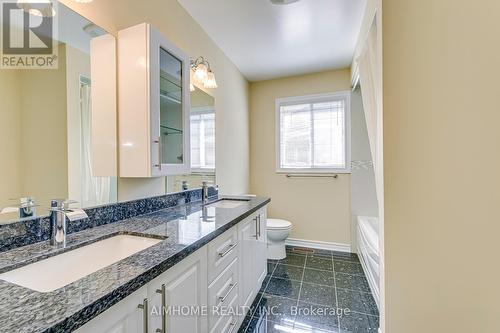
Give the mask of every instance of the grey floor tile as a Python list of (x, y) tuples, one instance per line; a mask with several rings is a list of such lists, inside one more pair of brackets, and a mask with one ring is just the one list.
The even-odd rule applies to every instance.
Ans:
[(334, 260), (334, 268), (335, 272), (340, 273), (346, 273), (351, 274), (364, 275), (361, 264), (359, 263), (354, 262), (340, 261)]
[(379, 323), (379, 318), (376, 316), (372, 316), (364, 314), (353, 313), (346, 314), (340, 317), (340, 327), (342, 333), (367, 333), (371, 332), (375, 333), (378, 331)]
[(356, 253), (347, 253), (343, 252), (333, 251), (332, 254), (334, 260), (340, 260), (344, 261), (357, 262), (359, 263), (359, 259)]
[(333, 263), (331, 258), (327, 258), (323, 256), (319, 255), (308, 255), (307, 258), (306, 263), (306, 267), (311, 268), (323, 270), (328, 270), (333, 271)]
[(368, 282), (365, 277), (366, 276), (360, 275), (356, 275), (341, 273), (335, 273), (335, 279), (336, 287), (340, 288), (366, 292), (370, 293), (371, 291)]
[(273, 271), (277, 264), (277, 262), (273, 261), (269, 261), (268, 259), (267, 266), (267, 274), (270, 275), (271, 275)]
[(264, 293), (255, 312), (254, 311), (254, 316), (259, 317), (265, 317), (266, 320), (270, 320), (276, 323), (287, 325), (293, 325), (295, 318), (296, 313), (294, 312), (298, 301), (282, 297)]
[[(263, 320), (257, 317), (251, 317), (248, 324), (246, 328), (247, 329), (242, 332), (249, 333), (257, 333), (262, 331), (262, 328), (261, 328), (264, 323), (265, 326), (265, 320)], [(247, 320), (247, 318), (244, 319)]]
[(297, 300), (299, 295), (300, 290), (301, 282), (293, 280), (283, 279), (272, 277), (269, 282), (265, 290), (265, 293)]
[(248, 315), (252, 316), (255, 312), (258, 306), (260, 301), (263, 294), (263, 293), (261, 290), (256, 296), (252, 303), (250, 307), (250, 309), (247, 314)]
[[(238, 332), (261, 333), (283, 333), (287, 332), (302, 333), (355, 333), (376, 332), (379, 324), (378, 310), (356, 254), (331, 251), (320, 251), (311, 249), (286, 246), (287, 258), (279, 261), (268, 260), (268, 275), (264, 281), (261, 291), (254, 300), (252, 310), (253, 317), (247, 316)], [(349, 309), (348, 314), (344, 313), (339, 317), (335, 316), (339, 311)]]
[(334, 307), (336, 305), (335, 288), (321, 285), (305, 283), (304, 281), (300, 293), (299, 300), (304, 302)]
[(265, 322), (266, 326), (266, 328), (265, 329), (254, 333), (286, 333), (293, 332), (293, 322), (292, 324), (284, 323), (276, 323), (272, 321), (269, 320)]
[(238, 333), (245, 333), (247, 332), (247, 328), (252, 320), (252, 316), (250, 315), (246, 315), (238, 331)]
[(271, 277), (272, 276), (268, 275), (264, 278), (260, 291), (263, 292), (264, 292), (265, 288), (266, 288), (269, 281)]
[(342, 309), (347, 309), (358, 312), (378, 316), (379, 314), (378, 309), (374, 299), (371, 293), (367, 293), (337, 288), (338, 307)]
[(333, 287), (335, 286), (335, 282), (334, 275), (333, 271), (328, 271), (318, 270), (305, 267), (303, 282), (312, 283), (329, 286)]
[(274, 277), (282, 278), (285, 279), (289, 279), (298, 281), (302, 281), (302, 279), (304, 268), (296, 266), (286, 265), (282, 264), (278, 264), (275, 269), (272, 275)]
[(301, 255), (288, 253), (285, 259), (280, 260), (279, 263), (283, 264), (296, 266), (303, 267), (305, 263), (306, 256), (305, 255)]
[(339, 324), (337, 314), (335, 307), (331, 307), (318, 305), (299, 301), (299, 303), (296, 312), (295, 324), (294, 329), (300, 332), (339, 332)]

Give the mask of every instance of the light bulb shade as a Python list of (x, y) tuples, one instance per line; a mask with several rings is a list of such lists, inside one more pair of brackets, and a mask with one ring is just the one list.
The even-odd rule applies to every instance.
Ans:
[(196, 66), (194, 75), (195, 79), (199, 81), (200, 82), (204, 82), (207, 77), (208, 73), (208, 69), (206, 65), (202, 63), (201, 63)]
[(78, 3), (84, 3), (84, 4), (92, 2), (94, 0), (74, 0)]
[(207, 88), (212, 89), (217, 88), (217, 84), (215, 78), (215, 76), (213, 72), (209, 71), (207, 74), (207, 77), (205, 81), (204, 82), (204, 87)]

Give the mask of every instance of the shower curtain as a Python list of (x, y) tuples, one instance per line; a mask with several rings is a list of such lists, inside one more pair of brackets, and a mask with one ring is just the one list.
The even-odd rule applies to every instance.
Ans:
[(382, 172), (383, 156), (379, 156), (381, 146), (379, 135), (381, 130), (382, 102), (379, 97), (382, 89), (380, 82), (381, 75), (378, 56), (377, 42), (378, 28), (375, 19), (368, 33), (364, 44), (359, 56), (356, 60), (359, 67), (359, 79), (362, 95), (363, 108), (364, 110), (370, 147), (375, 174), (375, 183), (378, 201), (383, 197), (383, 176)]
[(377, 107), (378, 109), (377, 93), (378, 89), (377, 84), (377, 77), (376, 40), (376, 27), (375, 23), (371, 28), (361, 53), (357, 60), (359, 67), (359, 77), (362, 93), (362, 98), (364, 111), (367, 125), (367, 129), (372, 157), (374, 164), (376, 164), (377, 158), (376, 153), (377, 131)]
[(93, 175), (91, 159), (91, 149), (92, 145), (91, 138), (92, 121), (91, 114), (91, 86), (87, 83), (82, 82), (80, 86), (81, 106), (81, 180), (81, 201), (82, 207), (90, 207), (110, 203), (111, 181), (110, 177), (94, 177)]

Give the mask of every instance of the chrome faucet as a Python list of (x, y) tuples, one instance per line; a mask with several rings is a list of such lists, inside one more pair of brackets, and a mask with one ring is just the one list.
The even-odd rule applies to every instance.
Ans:
[(208, 201), (208, 183), (207, 181), (203, 181), (202, 184), (202, 204), (206, 204)]
[(218, 185), (214, 185), (213, 183), (207, 181), (203, 181), (202, 184), (202, 203), (204, 206), (207, 202), (208, 204), (209, 194), (209, 185), (211, 185), (216, 189), (214, 190), (218, 190)]
[(31, 217), (36, 215), (36, 208), (37, 206), (33, 197), (26, 197), (24, 198), (20, 198), (19, 214), (21, 219), (22, 218)]
[(51, 200), (50, 217), (50, 244), (58, 248), (66, 248), (67, 224), (67, 219), (74, 221), (89, 217), (84, 211), (80, 209), (70, 209), (69, 206), (71, 204), (76, 203), (76, 201), (64, 200)]

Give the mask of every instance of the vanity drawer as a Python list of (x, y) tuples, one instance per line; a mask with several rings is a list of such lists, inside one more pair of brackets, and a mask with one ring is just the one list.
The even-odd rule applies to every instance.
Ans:
[[(238, 327), (240, 323), (239, 317), (235, 314), (231, 314), (231, 315), (224, 316), (220, 318), (220, 319), (210, 331), (210, 333), (234, 333), (238, 332)], [(238, 306), (237, 301), (238, 303), (238, 298), (236, 297), (230, 305), (231, 306), (235, 308)]]
[[(209, 328), (210, 330), (216, 326), (219, 326), (220, 321), (224, 321), (228, 317), (233, 317), (234, 315), (233, 321), (238, 321), (238, 317), (236, 315), (239, 303), (238, 296), (239, 292), (238, 281), (239, 283), (238, 274), (238, 259), (234, 259), (232, 263), (222, 272), (208, 288), (208, 306), (211, 311), (210, 313), (209, 318)], [(212, 310), (217, 307), (219, 311)], [(213, 332), (222, 332), (217, 330)]]
[(233, 227), (221, 235), (211, 242), (208, 246), (208, 274), (209, 282), (213, 281), (238, 255), (237, 246), (238, 248), (238, 239), (237, 228)]

